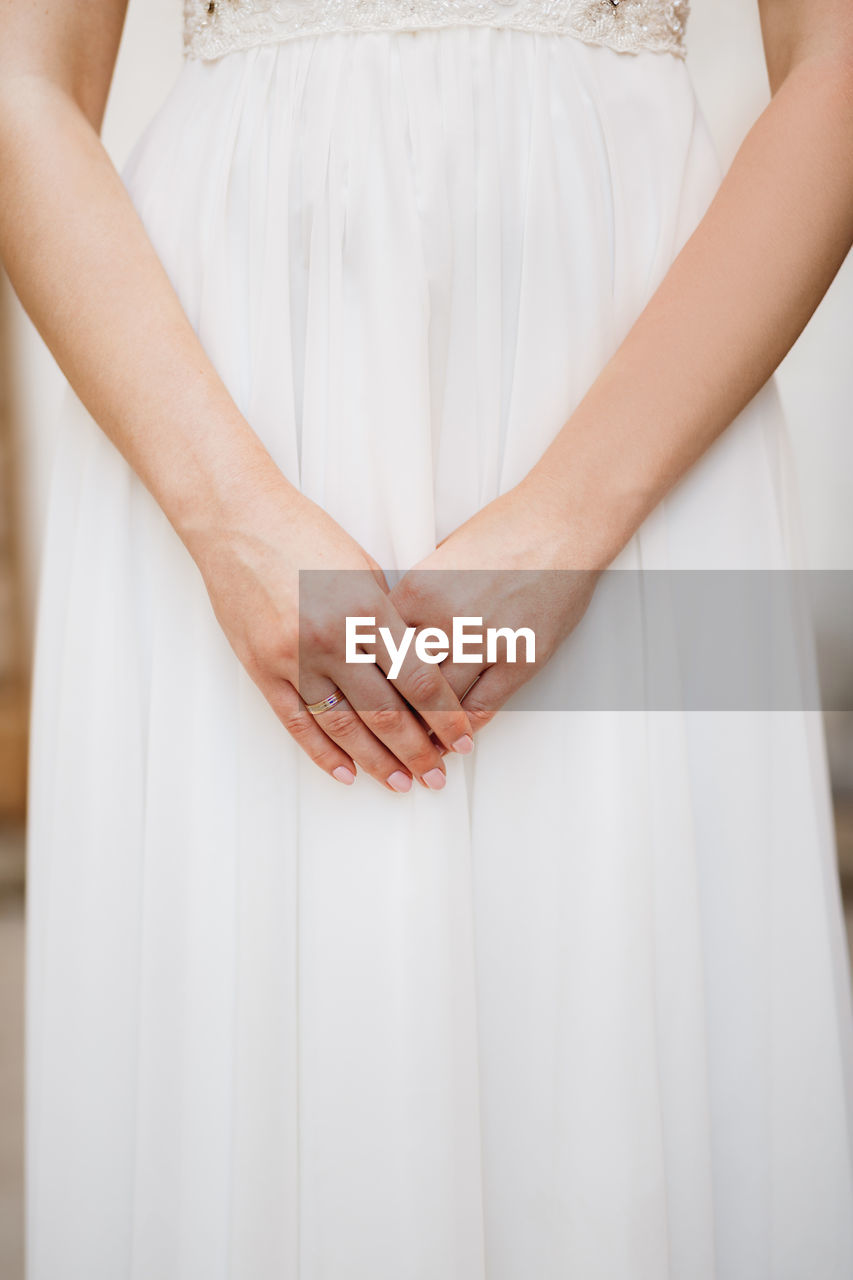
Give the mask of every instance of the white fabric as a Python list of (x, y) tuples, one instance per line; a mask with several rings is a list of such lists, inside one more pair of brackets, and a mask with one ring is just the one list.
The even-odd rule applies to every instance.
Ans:
[(689, 0), (184, 0), (183, 45), (187, 56), (208, 59), (260, 44), (326, 32), (434, 29), (450, 25), (471, 24), (555, 34), (571, 34), (587, 41), (630, 52), (647, 49), (684, 56)]
[[(32, 728), (29, 867), (28, 1280), (848, 1280), (853, 1273), (853, 1033), (821, 727), (817, 713), (506, 712), (480, 734), (473, 756), (449, 758), (446, 790), (393, 796), (364, 776), (348, 789), (321, 773), (289, 738), (220, 633), (197, 569), (152, 498), (70, 393), (54, 473), (41, 590)], [(534, 463), (623, 335), (706, 207), (721, 177), (683, 60), (649, 53), (626, 55), (563, 37), (464, 26), (409, 35), (336, 33), (185, 64), (173, 92), (140, 141), (124, 177), (204, 346), (280, 466), (390, 570), (403, 570)], [(772, 381), (647, 522), (619, 559), (623, 566), (782, 568), (797, 549), (784, 428)]]

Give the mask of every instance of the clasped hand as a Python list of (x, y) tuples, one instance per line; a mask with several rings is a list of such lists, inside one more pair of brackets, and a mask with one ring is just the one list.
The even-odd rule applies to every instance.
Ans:
[[(580, 619), (594, 590), (594, 573), (564, 573), (570, 554), (559, 504), (530, 479), (490, 503), (445, 539), (390, 590), (378, 563), (325, 512), (278, 475), (252, 487), (245, 498), (205, 517), (186, 542), (203, 576), (214, 613), (237, 656), (289, 733), (319, 767), (343, 783), (352, 784), (359, 766), (388, 790), (409, 791), (413, 778), (427, 788), (439, 790), (446, 784), (444, 754), (472, 750), (474, 733), (488, 723), (511, 694), (541, 667)], [(411, 646), (392, 681), (390, 655), (377, 645), (375, 663), (347, 663), (344, 639), (346, 617), (373, 617), (399, 647), (408, 627), (438, 626), (450, 632), (454, 616), (473, 616), (489, 624), (535, 627), (536, 662), (432, 663), (422, 661)], [(324, 591), (322, 574), (312, 578), (309, 606), (300, 608), (300, 570), (334, 570)], [(338, 689), (344, 700), (315, 716), (307, 708)]]

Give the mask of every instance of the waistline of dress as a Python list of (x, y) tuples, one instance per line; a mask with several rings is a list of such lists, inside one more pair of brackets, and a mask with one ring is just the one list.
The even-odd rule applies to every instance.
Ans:
[(647, 50), (685, 57), (685, 32), (690, 0), (442, 0), (184, 0), (184, 56), (205, 60), (264, 44), (300, 37), (350, 31), (415, 31), (462, 25), (482, 26), (552, 34), (565, 34), (628, 54)]

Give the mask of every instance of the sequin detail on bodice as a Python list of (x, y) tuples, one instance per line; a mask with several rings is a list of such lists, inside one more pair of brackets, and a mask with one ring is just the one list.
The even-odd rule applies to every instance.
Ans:
[(336, 31), (413, 31), (459, 25), (489, 26), (555, 34), (566, 34), (622, 52), (656, 51), (684, 57), (689, 0), (475, 0), (184, 0), (184, 50), (187, 57), (209, 59), (261, 44)]

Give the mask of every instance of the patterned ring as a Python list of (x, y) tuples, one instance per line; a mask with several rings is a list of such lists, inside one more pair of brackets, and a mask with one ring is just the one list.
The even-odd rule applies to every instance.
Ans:
[(316, 716), (337, 705), (344, 700), (345, 696), (339, 689), (335, 688), (334, 691), (325, 698), (312, 704), (306, 704), (306, 708), (312, 715)]

